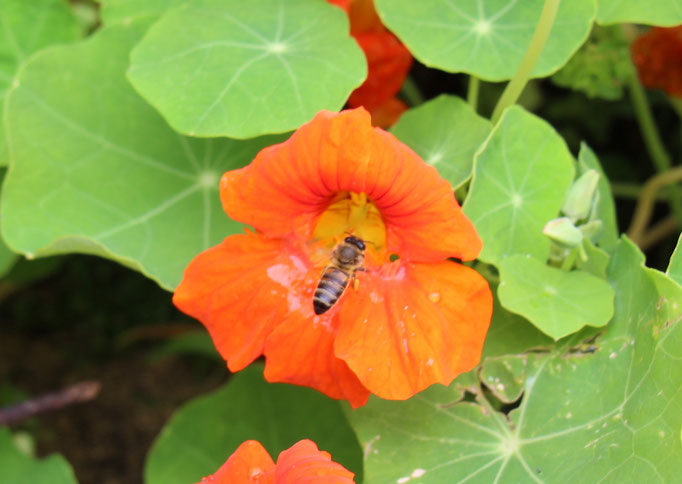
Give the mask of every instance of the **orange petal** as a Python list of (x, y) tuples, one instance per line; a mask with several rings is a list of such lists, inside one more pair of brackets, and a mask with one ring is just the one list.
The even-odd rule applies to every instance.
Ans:
[(205, 477), (198, 484), (204, 483), (225, 484), (275, 484), (275, 464), (268, 453), (259, 442), (252, 440), (243, 442), (213, 476)]
[(311, 122), (298, 129), (288, 141), (262, 150), (248, 167), (224, 173), (221, 182), (221, 198), (226, 212), (233, 218), (254, 227), (268, 236), (310, 238), (316, 220), (339, 192), (366, 193), (379, 210), (386, 226), (388, 249), (407, 261), (434, 262), (450, 257), (468, 260), (477, 257), (482, 244), (471, 222), (462, 212), (454, 197), (450, 184), (439, 176), (435, 168), (427, 164), (391, 134), (371, 126), (370, 116), (363, 108), (337, 113), (320, 111)]
[(312, 294), (308, 303), (290, 314), (283, 323), (268, 337), (264, 352), (266, 356), (265, 378), (271, 382), (282, 382), (311, 387), (332, 398), (348, 400), (352, 407), (356, 408), (365, 404), (369, 396), (369, 392), (349, 369), (346, 363), (335, 356), (333, 348), (334, 343), (333, 320), (338, 317), (338, 311), (334, 308), (327, 313), (317, 316), (312, 311)]
[(184, 276), (173, 297), (173, 302), (179, 309), (201, 321), (207, 328), (217, 349), (227, 362), (231, 371), (237, 371), (244, 368), (262, 353), (266, 336), (283, 321), (286, 314), (300, 302), (303, 281), (309, 270), (309, 261), (303, 252), (280, 240), (272, 240), (256, 234), (228, 236), (221, 244), (199, 254), (186, 268)]
[(434, 383), (448, 385), (457, 376), (474, 368), (479, 362), (484, 340), (492, 313), (492, 294), (485, 279), (472, 269), (448, 261), (431, 264), (418, 264), (396, 263), (392, 271), (379, 271), (365, 274), (360, 283), (359, 291), (349, 291), (342, 306), (335, 344), (335, 354), (345, 361), (360, 380), (372, 393), (387, 399), (406, 399)]
[(275, 474), (275, 484), (354, 484), (354, 474), (346, 469), (341, 465), (332, 461), (329, 453), (319, 450), (314, 442), (307, 440), (302, 440), (283, 452), (278, 456)]
[(368, 76), (364, 83), (351, 93), (347, 104), (351, 107), (365, 106), (370, 112), (398, 94), (411, 67), (413, 60), (411, 53), (405, 47), (393, 34), (386, 30), (376, 32), (366, 32), (353, 34), (356, 40), (364, 52), (368, 63)]

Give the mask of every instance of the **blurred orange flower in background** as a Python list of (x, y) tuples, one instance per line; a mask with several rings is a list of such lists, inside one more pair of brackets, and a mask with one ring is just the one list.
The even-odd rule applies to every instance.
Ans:
[(314, 442), (307, 440), (301, 440), (288, 449), (280, 453), (276, 464), (262, 445), (258, 441), (250, 440), (241, 444), (216, 473), (211, 476), (205, 477), (197, 484), (210, 482), (216, 484), (295, 484), (299, 483), (342, 484), (354, 484), (354, 474), (339, 464), (332, 461), (329, 453), (319, 450)]
[(664, 90), (669, 96), (682, 97), (682, 26), (668, 28), (654, 27), (636, 39), (631, 46), (632, 57), (637, 68), (640, 79), (643, 85), (650, 88), (656, 88)]
[(328, 0), (329, 2), (342, 8), (349, 16), (351, 32), (364, 52), (368, 62), (368, 76), (364, 83), (351, 94), (348, 100), (348, 106), (352, 108), (363, 106), (371, 113), (373, 125), (386, 128), (394, 124), (407, 107), (405, 103), (395, 97), (399, 92), (413, 63), (412, 55), (402, 43), (389, 31), (383, 25), (374, 8), (373, 0)]
[[(435, 383), (449, 384), (456, 376), (478, 365), (492, 310), (492, 297), (487, 282), (474, 270), (446, 259), (452, 257), (468, 261), (478, 257), (482, 244), (470, 220), (462, 213), (449, 183), (393, 135), (371, 126), (368, 112), (361, 108), (340, 113), (319, 112), (312, 121), (298, 129), (286, 142), (263, 149), (249, 166), (223, 174), (220, 187), (223, 206), (229, 217), (253, 227), (256, 232), (228, 237), (219, 245), (203, 252), (190, 263), (174, 296), (175, 305), (204, 324), (231, 371), (242, 370), (263, 353), (266, 358), (266, 380), (310, 386), (335, 399), (346, 399), (355, 407), (365, 404), (370, 392), (387, 399), (405, 399)], [(313, 293), (335, 246), (350, 233), (366, 241), (364, 272), (357, 272), (358, 290), (350, 286), (333, 308), (317, 316), (313, 310)]]

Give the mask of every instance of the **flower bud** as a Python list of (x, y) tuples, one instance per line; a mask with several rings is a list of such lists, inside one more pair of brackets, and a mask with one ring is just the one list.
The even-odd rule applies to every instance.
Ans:
[(568, 247), (576, 247), (580, 245), (583, 239), (583, 234), (581, 230), (577, 228), (569, 218), (565, 217), (549, 220), (543, 229), (543, 233), (554, 241)]
[(588, 217), (590, 213), (593, 204), (597, 186), (599, 179), (599, 174), (595, 169), (590, 169), (578, 178), (570, 188), (562, 209), (562, 212), (569, 217), (574, 222)]

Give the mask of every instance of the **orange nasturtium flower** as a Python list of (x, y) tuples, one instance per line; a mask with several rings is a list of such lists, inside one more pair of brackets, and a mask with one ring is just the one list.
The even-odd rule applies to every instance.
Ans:
[(352, 108), (362, 106), (372, 114), (372, 121), (375, 126), (388, 127), (394, 124), (407, 107), (405, 103), (395, 97), (400, 90), (412, 65), (413, 59), (408, 49), (389, 31), (383, 25), (374, 8), (373, 0), (328, 0), (348, 13), (352, 34), (364, 52), (368, 63), (368, 77), (362, 85), (352, 92), (348, 100), (348, 106)]
[(280, 453), (276, 465), (269, 454), (259, 442), (250, 439), (241, 444), (213, 476), (204, 477), (199, 483), (228, 484), (294, 484), (298, 483), (319, 484), (354, 484), (354, 474), (339, 464), (332, 461), (329, 453), (318, 450), (317, 446), (311, 440), (301, 440), (288, 449)]
[(682, 26), (667, 28), (655, 27), (639, 37), (631, 46), (632, 57), (638, 71), (642, 83), (645, 87), (663, 89), (669, 96), (682, 97)]
[[(458, 375), (478, 365), (492, 310), (492, 296), (486, 281), (474, 270), (446, 259), (452, 257), (470, 261), (479, 255), (482, 243), (469, 219), (463, 214), (447, 181), (390, 133), (371, 126), (368, 112), (361, 108), (337, 113), (322, 111), (283, 143), (263, 149), (249, 166), (223, 174), (219, 189), (223, 206), (229, 217), (253, 227), (256, 232), (227, 237), (221, 244), (198, 255), (187, 268), (173, 299), (178, 308), (204, 323), (231, 372), (241, 370), (262, 354), (266, 355), (265, 378), (272, 382), (285, 382), (312, 387), (335, 399), (347, 399), (354, 408), (365, 404), (370, 392), (387, 399), (406, 399), (434, 383), (448, 384)], [(357, 289), (352, 282), (338, 302), (326, 312), (317, 316), (313, 309), (313, 293), (333, 250), (350, 233), (366, 243), (364, 271), (356, 273)]]

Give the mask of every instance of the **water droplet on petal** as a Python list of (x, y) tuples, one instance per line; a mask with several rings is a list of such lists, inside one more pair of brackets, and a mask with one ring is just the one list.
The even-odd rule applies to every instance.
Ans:
[(440, 293), (436, 292), (430, 292), (428, 296), (429, 300), (434, 303), (438, 303), (439, 302), (441, 298)]

